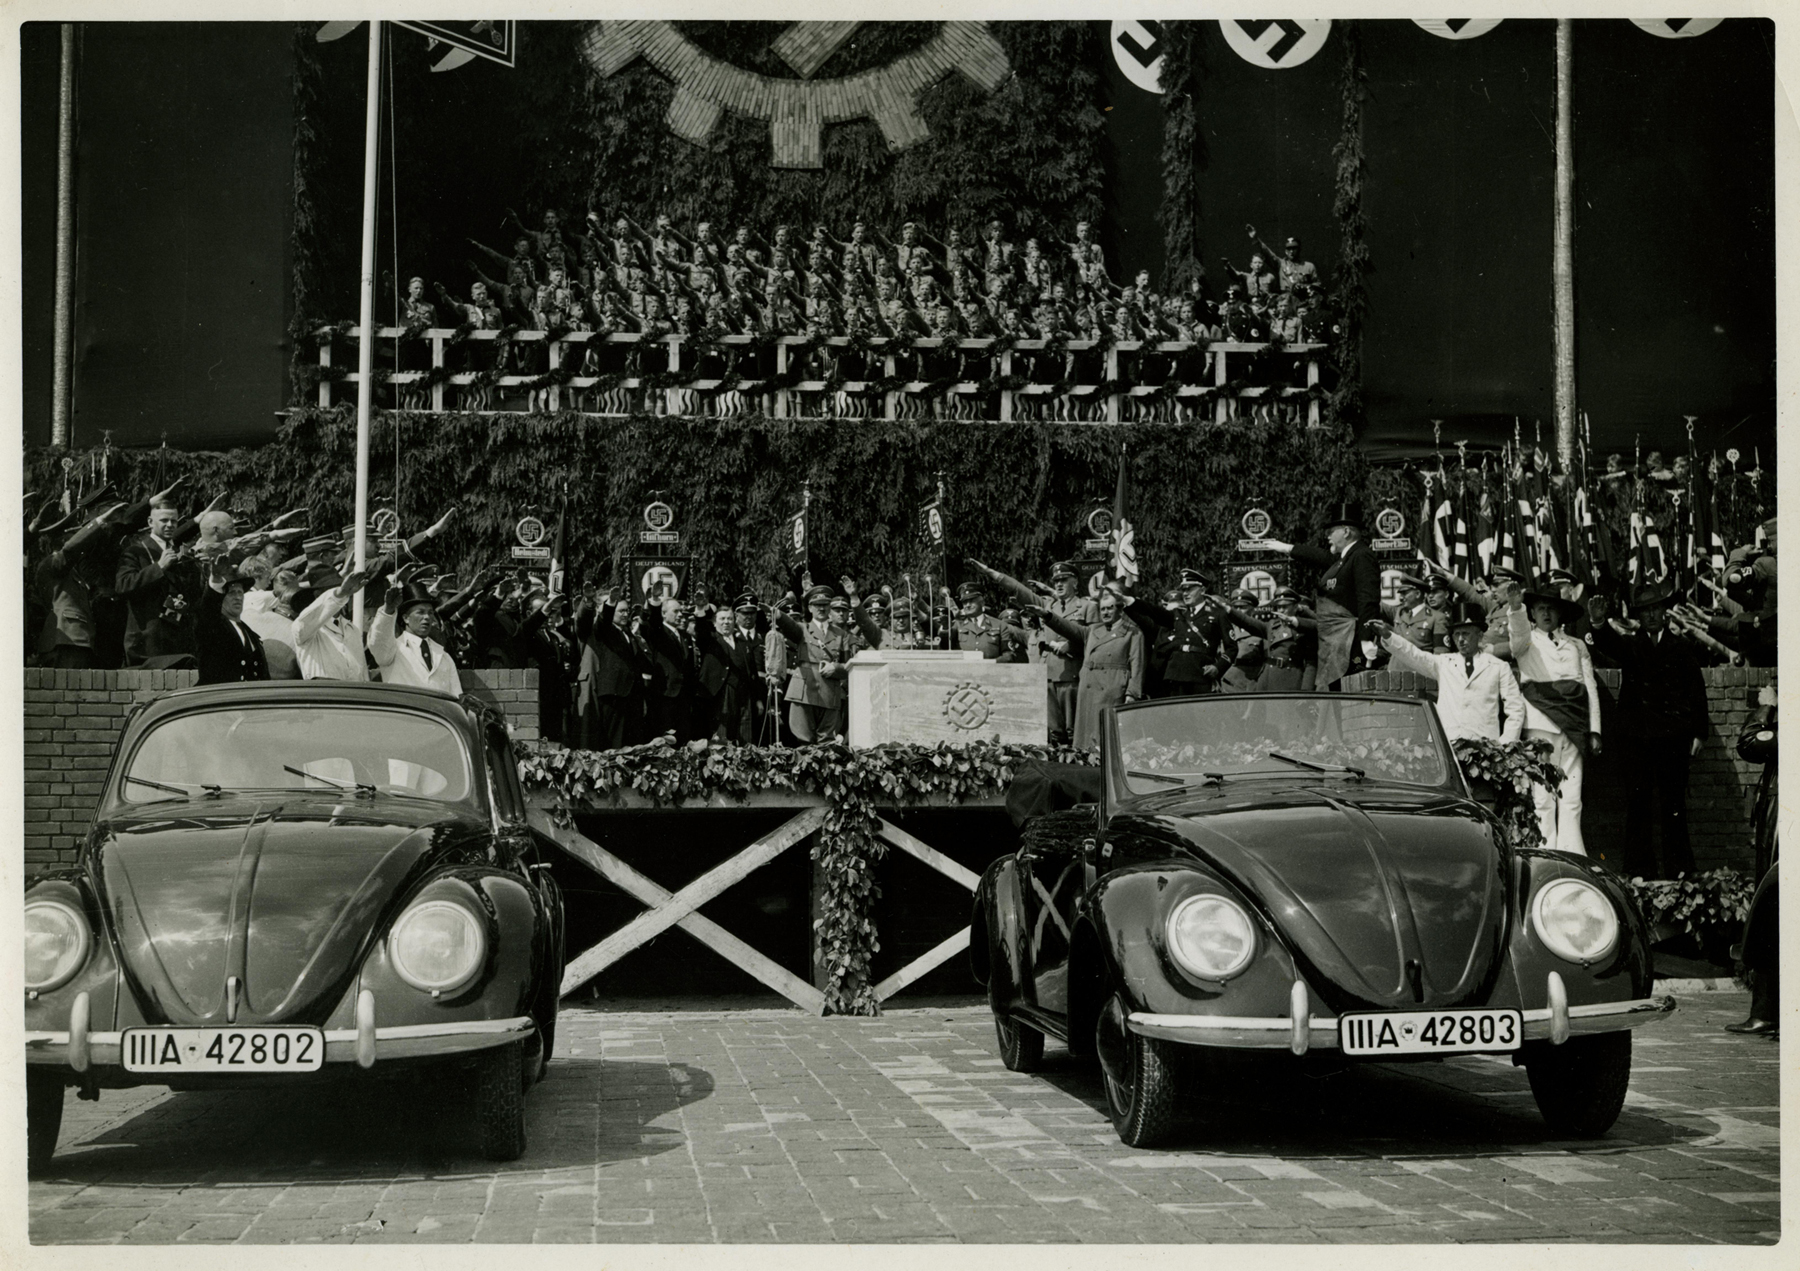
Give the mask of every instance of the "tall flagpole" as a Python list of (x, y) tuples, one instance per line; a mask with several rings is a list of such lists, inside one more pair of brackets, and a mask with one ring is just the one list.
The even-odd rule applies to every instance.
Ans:
[(52, 407), (52, 446), (71, 446), (73, 313), (72, 298), (75, 262), (73, 169), (74, 161), (76, 26), (72, 22), (61, 25), (55, 278)]
[(1555, 154), (1553, 276), (1555, 329), (1554, 380), (1555, 441), (1558, 457), (1565, 472), (1573, 465), (1576, 409), (1574, 280), (1573, 249), (1572, 22), (1567, 18), (1557, 20), (1555, 51)]
[[(378, 169), (378, 137), (382, 23), (371, 19), (367, 88), (360, 294), (360, 329), (353, 570), (362, 571), (367, 563), (368, 486), (374, 338), (374, 281), (376, 238), (376, 204)], [(359, 589), (353, 598), (353, 621), (360, 629), (364, 614), (363, 592)]]

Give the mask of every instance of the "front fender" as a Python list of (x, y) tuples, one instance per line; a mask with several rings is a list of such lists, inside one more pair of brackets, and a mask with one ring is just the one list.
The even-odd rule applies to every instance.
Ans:
[(1008, 855), (992, 863), (982, 875), (973, 905), (970, 956), (972, 974), (987, 987), (990, 1006), (1001, 1014), (1023, 1001), (1022, 986), (1027, 982), (1026, 949), (1027, 919), (1017, 857)]
[(523, 880), (507, 872), (462, 868), (435, 875), (394, 910), (396, 919), (414, 903), (439, 896), (457, 899), (485, 916), (488, 945), (485, 965), (469, 986), (438, 999), (406, 983), (393, 968), (385, 936), (375, 942), (363, 964), (358, 978), (332, 1019), (354, 1016), (354, 1000), (365, 990), (374, 995), (377, 1023), (381, 1026), (505, 1019), (533, 1013), (538, 982), (548, 970), (545, 937), (549, 921), (538, 894)]
[[(1120, 869), (1099, 879), (1084, 899), (1084, 924), (1091, 938), (1082, 941), (1082, 960), (1099, 964), (1072, 969), (1071, 977), (1120, 993), (1128, 1010), (1165, 1014), (1285, 1015), (1296, 974), (1292, 957), (1260, 910), (1215, 873), (1196, 867), (1192, 860), (1173, 859)], [(1168, 950), (1165, 923), (1174, 905), (1196, 894), (1218, 894), (1235, 901), (1251, 917), (1259, 946), (1246, 969), (1226, 981), (1200, 980), (1179, 967)], [(1328, 1014), (1322, 1000), (1314, 999), (1314, 1009)]]
[[(1650, 996), (1653, 976), (1649, 935), (1645, 919), (1617, 876), (1603, 865), (1588, 858), (1555, 851), (1525, 849), (1514, 852), (1515, 921), (1507, 958), (1522, 1009), (1541, 1009), (1548, 1005), (1548, 977), (1553, 971), (1562, 979), (1570, 1006), (1637, 1000)], [(1530, 916), (1532, 903), (1539, 889), (1559, 878), (1575, 878), (1596, 886), (1610, 901), (1621, 926), (1617, 947), (1599, 962), (1586, 967), (1559, 957), (1540, 942)]]
[(84, 915), (90, 928), (90, 949), (86, 962), (66, 983), (51, 991), (25, 996), (24, 1027), (26, 1032), (66, 1031), (77, 995), (88, 994), (90, 1027), (101, 1031), (114, 1029), (121, 978), (117, 958), (100, 908), (78, 871), (65, 871), (35, 879), (24, 899), (44, 898), (62, 901)]

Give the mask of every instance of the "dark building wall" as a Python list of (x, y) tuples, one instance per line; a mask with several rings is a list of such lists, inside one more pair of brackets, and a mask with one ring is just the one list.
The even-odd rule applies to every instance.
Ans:
[[(93, 444), (106, 429), (120, 445), (154, 445), (165, 430), (175, 443), (213, 445), (267, 438), (286, 397), (286, 321), (289, 303), (288, 252), (292, 229), (292, 140), (291, 27), (281, 23), (85, 23), (78, 60), (76, 354), (73, 431), (77, 446)], [(25, 37), (25, 88), (36, 97), (26, 112), (26, 310), (30, 364), (27, 439), (48, 440), (51, 285), (54, 242), (57, 38), (54, 24), (32, 24)]]

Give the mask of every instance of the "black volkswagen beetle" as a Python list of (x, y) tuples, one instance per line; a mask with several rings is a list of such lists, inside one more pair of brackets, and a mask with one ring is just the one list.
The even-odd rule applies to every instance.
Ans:
[(405, 687), (317, 681), (213, 686), (164, 694), (127, 721), (76, 868), (29, 879), (24, 904), (29, 1164), (38, 1167), (53, 1155), (68, 1085), (96, 1098), (100, 1089), (156, 1083), (181, 1090), (238, 1087), (452, 1065), (473, 1082), (482, 1151), (492, 1159), (515, 1159), (525, 1149), (524, 1090), (545, 1071), (553, 1045), (563, 959), (563, 903), (532, 836), (503, 717), (483, 704)]
[(1028, 822), (1021, 847), (986, 870), (975, 898), (970, 950), (976, 978), (987, 985), (1005, 1065), (1026, 1072), (1040, 1064), (1046, 1035), (1064, 1040), (1076, 1056), (1098, 1058), (1110, 1114), (1124, 1143), (1146, 1147), (1168, 1138), (1186, 1095), (1187, 1074), (1211, 1047), (1286, 1052), (1279, 1061), (1304, 1066), (1423, 1060), (1472, 1051), (1506, 1053), (1525, 1068), (1541, 1114), (1559, 1134), (1600, 1135), (1623, 1107), (1631, 1063), (1631, 1028), (1666, 1017), (1675, 1002), (1651, 997), (1650, 947), (1642, 918), (1616, 878), (1594, 861), (1553, 851), (1510, 849), (1491, 813), (1474, 801), (1431, 706), (1410, 698), (1345, 694), (1268, 694), (1158, 700), (1125, 706), (1104, 715), (1099, 802)]

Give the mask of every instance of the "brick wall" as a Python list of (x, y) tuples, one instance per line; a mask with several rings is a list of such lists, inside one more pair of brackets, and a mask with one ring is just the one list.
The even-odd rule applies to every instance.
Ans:
[[(175, 689), (192, 687), (197, 677), (196, 671), (65, 671), (28, 667), (24, 672), (24, 859), (27, 873), (70, 864), (89, 823), (118, 737), (134, 705)], [(538, 737), (537, 670), (461, 671), (464, 692), (499, 706), (507, 716), (515, 738), (534, 739)]]
[[(1727, 866), (1748, 870), (1754, 862), (1747, 809), (1763, 768), (1738, 759), (1735, 748), (1739, 730), (1754, 707), (1756, 689), (1777, 682), (1774, 668), (1712, 668), (1704, 671), (1711, 727), (1700, 754), (1691, 763), (1688, 796), (1690, 837), (1698, 870)], [(1625, 780), (1623, 747), (1607, 746), (1597, 760), (1590, 758), (1584, 777), (1583, 831), (1590, 853), (1611, 860), (1621, 860), (1625, 829)], [(1435, 700), (1436, 682), (1402, 671), (1378, 671), (1347, 677), (1343, 685), (1350, 691), (1393, 692)], [(1617, 698), (1621, 672), (1611, 669), (1596, 669), (1597, 676)]]

